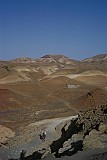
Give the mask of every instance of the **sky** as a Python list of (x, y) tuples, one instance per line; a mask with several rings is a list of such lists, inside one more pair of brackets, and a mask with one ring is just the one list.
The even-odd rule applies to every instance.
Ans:
[(20, 57), (40, 58), (42, 56), (48, 54), (62, 54), (70, 58), (79, 60), (93, 56), (98, 54), (102, 54), (107, 53), (107, 0), (0, 0), (0, 60), (7, 60), (14, 59)]

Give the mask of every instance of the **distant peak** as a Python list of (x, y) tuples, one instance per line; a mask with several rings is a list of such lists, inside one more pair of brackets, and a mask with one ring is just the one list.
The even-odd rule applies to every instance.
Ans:
[(34, 60), (32, 58), (26, 57), (20, 57), (13, 60), (14, 61), (25, 61)]
[(12, 62), (19, 63), (29, 63), (34, 62), (36, 61), (32, 58), (24, 57), (19, 57), (21, 58), (17, 58), (13, 60), (12, 61)]
[(17, 61), (22, 60), (32, 60), (32, 58), (24, 57), (20, 57), (15, 59), (16, 61), (19, 60)]
[(61, 57), (69, 58), (67, 57), (62, 54), (46, 54), (48, 55), (44, 55), (44, 56), (40, 58), (63, 58)]
[(91, 61), (89, 62), (93, 61), (97, 61), (106, 60), (107, 58), (107, 54), (100, 54), (96, 55), (92, 57), (84, 59), (83, 61)]

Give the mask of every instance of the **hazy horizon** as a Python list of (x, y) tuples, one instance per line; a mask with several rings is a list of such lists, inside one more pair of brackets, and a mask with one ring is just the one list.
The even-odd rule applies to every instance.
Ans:
[(9, 60), (21, 57), (27, 57), (36, 59), (41, 57), (47, 54), (62, 54), (68, 57), (73, 59), (80, 60), (94, 56), (98, 54), (107, 54), (107, 10), (106, 8), (107, 4), (107, 0), (44, 0), (0, 0), (0, 60)]

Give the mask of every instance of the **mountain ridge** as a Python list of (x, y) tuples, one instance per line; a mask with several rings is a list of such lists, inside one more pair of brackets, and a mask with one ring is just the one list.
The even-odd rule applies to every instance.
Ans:
[(17, 60), (15, 61), (23, 60), (24, 61), (31, 60), (35, 61), (41, 58), (54, 58), (54, 57), (58, 58), (62, 58), (63, 57), (71, 59), (71, 60), (80, 61), (86, 60), (90, 58), (95, 59), (104, 59), (107, 55), (107, 53), (103, 54), (97, 54), (94, 56), (89, 57), (85, 58), (81, 59), (83, 60), (78, 60), (71, 58), (70, 57), (63, 54), (45, 54), (45, 55), (38, 58), (22, 57), (19, 57), (14, 59), (8, 60), (0, 60), (0, 61), (4, 62), (9, 61), (13, 61)]
[[(49, 119), (53, 120), (53, 119), (57, 118), (69, 117), (77, 115), (81, 112), (87, 111), (94, 108), (107, 103), (107, 63), (106, 58), (107, 54), (103, 55), (98, 55), (90, 60), (85, 61), (76, 61), (62, 55), (46, 55), (38, 59), (27, 58), (25, 57), (19, 58), (15, 60), (9, 61), (0, 61), (0, 116), (1, 128), (4, 127), (3, 131), (5, 130), (6, 134), (3, 134), (3, 138), (1, 135), (1, 139), (0, 146), (9, 146), (11, 149), (11, 143), (19, 144), (20, 143), (23, 147), (23, 140), (28, 145), (29, 143), (32, 144), (32, 133), (35, 133), (36, 129), (31, 131), (28, 130), (28, 134), (25, 133), (25, 128), (36, 122), (40, 123), (42, 120), (46, 120), (49, 125)], [(12, 134), (14, 130), (14, 138), (10, 140), (6, 141), (7, 132), (6, 132), (9, 127), (12, 131), (9, 130)], [(43, 129), (44, 125), (40, 128)]]

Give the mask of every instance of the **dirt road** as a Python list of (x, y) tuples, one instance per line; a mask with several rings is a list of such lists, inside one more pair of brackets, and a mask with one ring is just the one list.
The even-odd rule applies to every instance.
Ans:
[[(25, 128), (21, 133), (11, 140), (10, 139), (10, 144), (8, 148), (0, 148), (0, 152), (1, 158), (0, 160), (6, 160), (10, 158), (19, 158), (20, 154), (20, 153), (22, 150), (26, 150), (26, 156), (32, 154), (34, 152), (43, 148), (45, 148), (51, 144), (53, 140), (55, 140), (57, 138), (57, 134), (55, 130), (55, 127), (61, 123), (67, 120), (69, 120), (74, 119), (78, 117), (78, 115), (74, 116), (73, 116), (61, 118), (50, 119), (44, 120), (38, 122), (32, 123)], [(40, 132), (42, 131), (45, 130), (46, 132), (47, 133), (45, 142), (42, 142), (39, 137)]]

